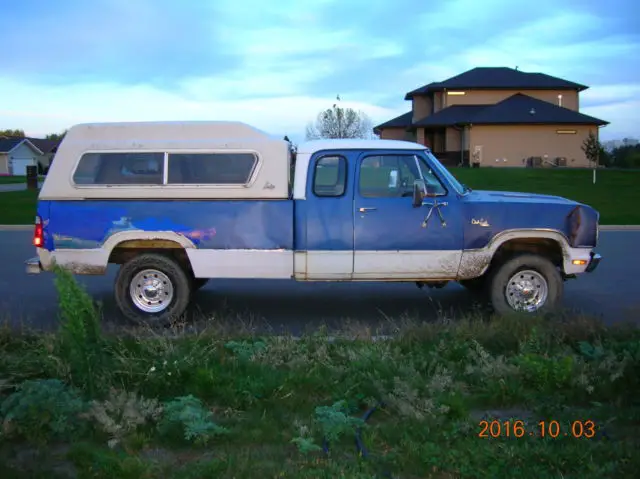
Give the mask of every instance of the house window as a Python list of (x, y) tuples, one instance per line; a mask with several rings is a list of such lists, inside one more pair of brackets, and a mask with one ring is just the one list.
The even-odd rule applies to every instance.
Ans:
[(466, 95), (466, 92), (464, 91), (447, 91), (447, 95), (456, 96), (461, 96)]
[(344, 195), (346, 188), (347, 164), (345, 157), (340, 156), (327, 156), (319, 158), (315, 166), (313, 182), (313, 192), (316, 196), (325, 197), (338, 197)]
[(87, 153), (82, 156), (74, 173), (73, 180), (76, 185), (158, 185), (163, 184), (164, 164), (164, 153), (160, 152), (131, 153)]
[(575, 134), (578, 132), (575, 130), (556, 130), (556, 133), (559, 134)]
[(213, 184), (236, 185), (245, 185), (249, 183), (257, 165), (258, 159), (254, 153), (168, 153), (168, 184)]
[(365, 157), (361, 162), (359, 176), (359, 192), (362, 197), (411, 197), (413, 193), (413, 183), (422, 176), (427, 184), (435, 188), (437, 194), (446, 194), (446, 190), (436, 176), (422, 159), (418, 158), (421, 171), (416, 166), (416, 157), (412, 155), (377, 155)]

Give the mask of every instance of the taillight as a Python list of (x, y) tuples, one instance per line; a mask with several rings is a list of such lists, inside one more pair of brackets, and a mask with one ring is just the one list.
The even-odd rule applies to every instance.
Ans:
[(35, 227), (33, 241), (34, 246), (39, 247), (43, 247), (44, 242), (43, 233), (43, 227), (40, 216), (36, 216), (35, 223)]

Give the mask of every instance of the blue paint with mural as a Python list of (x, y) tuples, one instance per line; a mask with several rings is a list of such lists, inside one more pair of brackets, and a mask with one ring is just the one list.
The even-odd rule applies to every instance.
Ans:
[[(293, 203), (285, 200), (279, 201), (167, 201), (131, 200), (126, 201), (57, 201), (40, 202), (38, 212), (44, 222), (45, 246), (48, 250), (98, 248), (112, 235), (120, 231), (139, 230), (150, 232), (167, 231), (178, 233), (191, 240), (198, 249), (293, 249)], [(57, 220), (51, 224), (46, 220), (54, 216)]]

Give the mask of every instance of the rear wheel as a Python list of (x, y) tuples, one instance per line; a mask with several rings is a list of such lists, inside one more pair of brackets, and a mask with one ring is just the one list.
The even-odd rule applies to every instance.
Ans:
[(489, 283), (491, 303), (495, 312), (501, 315), (505, 315), (516, 312), (535, 313), (541, 313), (552, 312), (558, 308), (562, 300), (564, 284), (560, 273), (555, 265), (548, 259), (542, 256), (533, 254), (522, 254), (507, 260), (494, 270)]
[(133, 258), (121, 266), (116, 278), (115, 287), (115, 294), (117, 305), (124, 316), (128, 319), (137, 323), (166, 324), (185, 312), (189, 303), (192, 285), (187, 274), (178, 262), (164, 255), (158, 254), (142, 254)]

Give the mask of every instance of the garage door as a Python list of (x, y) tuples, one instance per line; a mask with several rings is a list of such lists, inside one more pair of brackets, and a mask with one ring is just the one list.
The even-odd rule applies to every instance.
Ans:
[(27, 166), (35, 165), (35, 160), (32, 158), (25, 159), (15, 158), (11, 160), (12, 162), (12, 174), (17, 176), (20, 175), (27, 175)]

